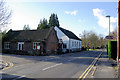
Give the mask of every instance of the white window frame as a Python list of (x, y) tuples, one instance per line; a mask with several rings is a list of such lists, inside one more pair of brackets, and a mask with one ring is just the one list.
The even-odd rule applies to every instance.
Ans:
[[(37, 44), (40, 44), (40, 42), (33, 42), (33, 50), (37, 50), (36, 49)], [(35, 46), (35, 47), (34, 48), (34, 46)]]
[(4, 42), (4, 49), (10, 49), (10, 42)]
[(24, 45), (24, 42), (18, 42), (18, 45), (17, 50), (19, 50), (19, 46), (21, 51), (23, 49), (24, 51), (24, 47), (22, 49), (22, 46), (20, 48), (19, 44), (25, 46)]

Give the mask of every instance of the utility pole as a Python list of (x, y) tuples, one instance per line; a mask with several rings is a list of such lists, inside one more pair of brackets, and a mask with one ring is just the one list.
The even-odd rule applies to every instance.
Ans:
[(119, 56), (120, 50), (119, 51), (120, 45), (120, 30), (119, 32), (120, 28), (120, 0), (118, 0), (118, 30), (117, 34), (118, 32), (117, 37), (117, 60), (119, 68), (118, 69), (118, 80), (120, 77), (120, 67), (119, 58), (120, 60)]
[[(119, 51), (120, 45), (120, 31), (119, 33), (120, 27), (120, 0), (118, 0), (118, 26), (117, 39), (117, 62), (119, 61), (119, 57), (120, 49)], [(119, 67), (120, 67), (120, 66), (119, 65)]]

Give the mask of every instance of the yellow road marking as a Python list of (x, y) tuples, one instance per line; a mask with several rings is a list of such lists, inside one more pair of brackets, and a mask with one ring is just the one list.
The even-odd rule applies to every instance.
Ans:
[(92, 65), (90, 69), (88, 71), (83, 78), (84, 79), (88, 74), (93, 67), (95, 65)]
[[(78, 80), (82, 79), (83, 80), (84, 80), (85, 77), (86, 79), (86, 77), (90, 71), (93, 67), (97, 60), (96, 57), (94, 60), (90, 65), (83, 73), (79, 78)], [(98, 59), (102, 53), (97, 57)], [(85, 73), (86, 73), (86, 74), (85, 75)], [(82, 78), (83, 76), (83, 79)]]
[(93, 64), (95, 60), (90, 64), (90, 65), (84, 72), (79, 78), (78, 80), (80, 80), (83, 76), (88, 70), (92, 65)]
[(2, 70), (6, 70), (14, 66), (14, 64), (8, 61), (4, 61), (10, 64), (9, 65), (9, 66), (2, 69)]

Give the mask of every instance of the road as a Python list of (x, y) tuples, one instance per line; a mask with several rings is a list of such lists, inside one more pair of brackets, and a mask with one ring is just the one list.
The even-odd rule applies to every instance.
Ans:
[(95, 59), (97, 57), (103, 52), (101, 51), (84, 51), (80, 52), (74, 53), (69, 53), (62, 55), (58, 55), (54, 56), (56, 55), (46, 56), (34, 56), (18, 55), (13, 55), (3, 54), (2, 57), (3, 60), (6, 60), (14, 64), (14, 65), (7, 69), (3, 70), (2, 69), (2, 74), (3, 80), (7, 78), (11, 79), (12, 80), (19, 80), (24, 78), (25, 79), (32, 79), (32, 80), (40, 78), (76, 78), (76, 79), (80, 78), (80, 77), (91, 64)]

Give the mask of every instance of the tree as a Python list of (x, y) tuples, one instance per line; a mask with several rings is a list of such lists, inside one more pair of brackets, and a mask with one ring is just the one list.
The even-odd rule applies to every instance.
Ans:
[(55, 27), (55, 26), (59, 27), (60, 26), (59, 21), (57, 15), (58, 14), (53, 14), (55, 13), (51, 14), (49, 21), (48, 27), (49, 26), (50, 27)]
[(5, 2), (2, 0), (0, 0), (0, 31), (5, 25), (6, 27), (8, 23), (9, 25), (9, 20), (11, 16), (12, 11), (7, 8)]
[(93, 48), (94, 49), (98, 47), (100, 48), (105, 46), (105, 40), (102, 35), (97, 35), (95, 32), (91, 31), (84, 31), (82, 34), (81, 38), (82, 40), (82, 47), (87, 48)]
[(88, 32), (87, 31), (83, 31), (82, 35), (83, 34), (81, 37), (82, 41), (82, 47), (86, 48), (87, 46), (87, 44), (88, 40), (87, 42), (88, 38), (87, 40)]
[(95, 32), (91, 31), (90, 30), (88, 38), (89, 42), (89, 47), (95, 49), (93, 48), (97, 48), (99, 46), (99, 42), (98, 37)]
[(114, 37), (112, 38), (115, 40), (117, 40), (117, 28), (116, 28), (109, 34)]
[(0, 40), (5, 36), (6, 32), (6, 29), (4, 32), (3, 30), (0, 34)]
[(30, 29), (29, 25), (24, 25), (23, 30), (30, 30)]
[(49, 28), (48, 24), (47, 19), (43, 18), (45, 19), (39, 21), (41, 22), (39, 23), (37, 29), (44, 29)]

